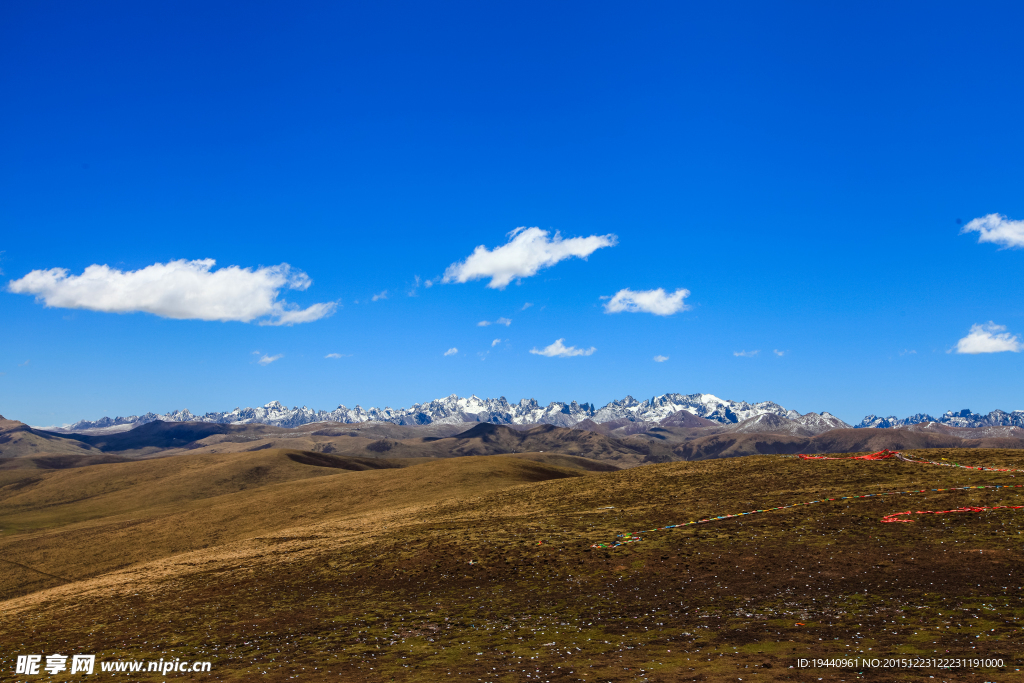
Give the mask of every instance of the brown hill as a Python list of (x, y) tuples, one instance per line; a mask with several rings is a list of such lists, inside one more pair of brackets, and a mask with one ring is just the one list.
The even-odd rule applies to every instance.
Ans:
[(643, 442), (610, 437), (594, 432), (562, 428), (546, 424), (536, 426), (526, 431), (521, 431), (502, 425), (479, 423), (470, 429), (449, 439), (437, 440), (430, 445), (453, 456), (504, 453), (514, 453), (522, 451), (539, 452), (552, 452), (609, 461), (621, 466), (628, 466), (655, 459), (672, 459), (671, 452), (668, 448)]
[[(673, 457), (669, 447), (642, 441), (609, 437), (593, 432), (555, 427), (547, 424), (524, 428), (480, 422), (452, 436), (436, 436), (440, 430), (417, 431), (421, 428), (389, 425), (383, 429), (343, 430), (341, 425), (314, 430), (271, 428), (260, 426), (210, 425), (219, 429), (191, 429), (186, 422), (176, 425), (161, 423), (150, 430), (158, 438), (150, 440), (144, 434), (128, 439), (130, 433), (105, 436), (96, 445), (105, 449), (132, 447), (132, 451), (110, 450), (116, 454), (148, 457), (196, 452), (234, 452), (289, 448), (362, 458), (436, 458), (530, 452), (581, 457), (608, 462), (616, 468), (638, 464), (652, 457), (668, 461)], [(164, 450), (148, 445), (155, 442), (173, 446)]]
[(0, 418), (0, 468), (5, 464), (3, 460), (44, 454), (74, 456), (82, 456), (88, 454), (100, 455), (99, 451), (76, 439), (35, 429), (21, 422)]
[(198, 454), (50, 472), (14, 479), (15, 472), (0, 473), (0, 515), (4, 534), (0, 539), (0, 558), (24, 569), (0, 574), (0, 596), (11, 596), (91, 576), (125, 566), (268, 534), (290, 527), (314, 525), (326, 519), (340, 520), (371, 512), (380, 522), (453, 496), (469, 497), (517, 484), (588, 475), (583, 469), (508, 457), (408, 461), (343, 459), (333, 455), (269, 449), (258, 453)]
[(601, 423), (597, 423), (588, 418), (578, 423), (572, 427), (573, 430), (594, 432), (606, 436), (615, 436), (622, 437), (637, 434), (646, 433), (652, 425), (646, 422), (621, 419), (613, 420)]
[[(152, 422), (129, 431), (98, 434), (59, 434), (31, 428), (18, 422), (8, 421), (10, 429), (27, 430), (32, 438), (30, 447), (4, 438), (0, 428), (0, 458), (19, 458), (32, 457), (30, 461), (1, 463), (0, 468), (66, 467), (177, 454), (194, 451), (211, 452), (234, 452), (282, 448), (379, 457), (380, 452), (364, 448), (375, 441), (388, 440), (408, 440), (415, 445), (449, 436), (464, 430), (464, 425), (433, 425), (414, 427), (377, 423), (346, 425), (331, 423), (318, 423), (295, 428), (284, 428), (258, 424), (230, 425), (197, 422), (183, 423)], [(410, 453), (408, 457), (418, 457), (419, 453)], [(42, 459), (33, 456), (47, 456)]]
[(680, 410), (668, 416), (660, 421), (659, 425), (663, 427), (698, 428), (712, 428), (723, 427), (720, 423), (696, 416), (688, 411)]
[[(346, 470), (347, 460), (331, 454), (267, 452), (204, 454), (44, 473), (0, 473), (28, 477), (0, 495), (0, 552), (0, 584), (14, 597), (0, 602), (0, 670), (11, 672), (18, 653), (90, 652), (100, 661), (165, 657), (214, 662), (213, 677), (225, 680), (334, 680), (346, 683), (453, 680), (736, 680), (791, 681), (796, 658), (905, 657), (1004, 658), (1009, 668), (1019, 668), (1024, 635), (1015, 622), (1023, 561), (1019, 540), (1024, 513), (1006, 508), (981, 514), (921, 515), (910, 524), (881, 524), (893, 511), (1017, 505), (1011, 474), (914, 465), (896, 461), (804, 461), (766, 456), (672, 463), (593, 475), (503, 456), (452, 458), (384, 469)], [(959, 463), (1024, 468), (1024, 451), (938, 451)], [(759, 515), (719, 517), (705, 525), (644, 532), (640, 543), (600, 548), (633, 532), (747, 510), (773, 510)], [(162, 681), (166, 677), (144, 671), (132, 681)], [(803, 676), (843, 678), (822, 667)], [(993, 666), (986, 679), (1013, 680)], [(861, 494), (912, 490), (899, 498)], [(7, 529), (9, 521), (47, 524)], [(986, 489), (948, 490), (972, 484), (989, 484)], [(294, 454), (328, 466), (297, 462)]]
[(893, 429), (834, 429), (812, 436), (814, 430), (795, 421), (765, 414), (728, 427), (680, 411), (656, 425), (623, 420), (600, 424), (584, 421), (571, 430), (550, 425), (514, 426), (492, 424), (407, 426), (378, 423), (352, 425), (321, 423), (294, 428), (253, 425), (154, 422), (126, 432), (91, 435), (68, 435), (45, 432), (14, 421), (0, 422), (0, 471), (14, 469), (58, 469), (194, 453), (234, 453), (286, 449), (368, 459), (440, 458), (530, 452), (586, 458), (620, 468), (646, 463), (740, 456), (762, 453), (851, 452), (863, 450), (958, 447), (983, 448), (1014, 448), (1024, 444), (1024, 431), (1019, 428), (952, 428), (934, 423)]
[(198, 422), (170, 422), (154, 421), (128, 431), (94, 435), (71, 434), (67, 436), (104, 452), (130, 453), (135, 456), (142, 456), (168, 449), (189, 448), (209, 440), (246, 443), (260, 438), (293, 435), (295, 431), (259, 424), (235, 425)]
[[(829, 453), (872, 452), (888, 448), (895, 450), (950, 448), (1024, 448), (1024, 438), (995, 437), (964, 438), (940, 430), (930, 431), (903, 428), (895, 429), (834, 429), (812, 437), (767, 433), (739, 434), (733, 432), (697, 438), (677, 446), (672, 451), (679, 459), (692, 460), (762, 454)], [(959, 429), (957, 433), (965, 433), (969, 430)]]

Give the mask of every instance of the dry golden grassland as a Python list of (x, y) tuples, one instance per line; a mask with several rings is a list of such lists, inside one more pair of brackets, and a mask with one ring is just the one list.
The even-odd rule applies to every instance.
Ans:
[[(612, 472), (590, 472), (543, 454), (384, 462), (386, 469), (340, 469), (368, 465), (338, 457), (326, 468), (299, 451), (264, 450), (250, 453), (198, 454), (56, 471), (0, 471), (0, 592), (0, 680), (13, 680), (16, 654), (93, 653), (102, 658), (212, 660), (212, 673), (118, 676), (121, 680), (562, 681), (1019, 680), (1024, 639), (1023, 509), (917, 516), (908, 524), (881, 524), (880, 519), (891, 512), (1024, 504), (1024, 487), (934, 492), (931, 488), (1024, 483), (1024, 474), (971, 471), (887, 461), (806, 461), (774, 455), (652, 465)], [(1002, 657), (1003, 668), (795, 669), (798, 658), (876, 657)], [(850, 495), (922, 489), (924, 493), (829, 502), (643, 535), (643, 541), (609, 550), (590, 547), (632, 532), (712, 516)], [(910, 455), (1024, 469), (1024, 451), (932, 451)]]

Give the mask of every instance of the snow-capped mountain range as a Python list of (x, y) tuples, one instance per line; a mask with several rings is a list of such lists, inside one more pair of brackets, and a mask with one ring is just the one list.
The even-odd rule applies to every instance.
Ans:
[(790, 416), (786, 417), (768, 413), (757, 415), (733, 426), (728, 427), (727, 431), (737, 433), (783, 433), (795, 436), (811, 436), (835, 429), (850, 428), (848, 424), (827, 412), (817, 413), (810, 412), (805, 415)]
[(901, 419), (894, 416), (880, 417), (872, 414), (866, 416), (855, 428), (892, 428), (927, 423), (936, 423), (959, 428), (973, 428), (999, 426), (1011, 426), (1024, 427), (1024, 410), (1018, 410), (1011, 412), (995, 410), (986, 415), (974, 413), (968, 409), (957, 411), (948, 411), (939, 418), (935, 418), (930, 415), (921, 413)]
[[(586, 419), (599, 423), (622, 419), (655, 423), (681, 410), (725, 425), (734, 424), (761, 415), (772, 415), (792, 420), (803, 416), (770, 401), (752, 403), (722, 399), (710, 394), (683, 394), (671, 393), (640, 401), (628, 396), (599, 408), (589, 403), (553, 402), (543, 407), (534, 398), (511, 403), (504, 398), (482, 399), (475, 396), (464, 398), (454, 395), (405, 408), (349, 408), (341, 404), (332, 411), (314, 410), (305, 406), (289, 408), (276, 401), (257, 408), (236, 408), (231, 411), (196, 415), (185, 409), (162, 414), (151, 413), (89, 421), (83, 420), (60, 430), (70, 432), (101, 429), (120, 430), (159, 420), (169, 422), (210, 422), (226, 424), (264, 424), (285, 427), (294, 427), (317, 422), (357, 423), (368, 422), (387, 422), (401, 425), (456, 424), (467, 422), (486, 422), (522, 425), (544, 423), (562, 427), (571, 427)], [(839, 421), (826, 413), (829, 419)]]
[[(120, 431), (158, 420), (169, 422), (209, 422), (225, 424), (262, 424), (284, 427), (293, 427), (320, 422), (352, 423), (385, 422), (402, 425), (453, 424), (476, 422), (516, 425), (549, 424), (561, 427), (572, 427), (585, 420), (602, 423), (624, 420), (654, 424), (681, 410), (726, 426), (743, 424), (741, 431), (789, 432), (794, 430), (816, 433), (850, 426), (827, 412), (802, 414), (770, 401), (754, 403), (724, 399), (705, 393), (687, 394), (670, 393), (639, 401), (629, 395), (599, 408), (589, 403), (553, 402), (543, 407), (534, 398), (511, 403), (503, 397), (495, 399), (452, 395), (406, 408), (348, 408), (343, 405), (329, 411), (311, 409), (305, 406), (289, 408), (276, 401), (254, 408), (236, 408), (231, 411), (196, 415), (185, 409), (162, 414), (150, 413), (90, 421), (84, 420), (57, 430), (64, 432), (95, 430)], [(933, 423), (959, 428), (1000, 427), (1024, 427), (1024, 410), (1009, 412), (996, 410), (984, 415), (965, 410), (948, 411), (938, 418), (922, 413), (904, 418), (867, 415), (855, 428), (893, 428)]]

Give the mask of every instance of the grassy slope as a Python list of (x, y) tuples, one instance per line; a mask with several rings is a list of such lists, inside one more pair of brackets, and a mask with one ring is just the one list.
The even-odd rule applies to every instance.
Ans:
[[(452, 457), (529, 452), (556, 453), (614, 463), (614, 467), (632, 466), (641, 463), (650, 453), (660, 454), (663, 459), (672, 459), (669, 447), (656, 442), (622, 440), (587, 431), (563, 429), (542, 425), (523, 431), (487, 423), (479, 423), (464, 432), (461, 437), (431, 437), (427, 434), (409, 436), (410, 428), (395, 430), (397, 438), (378, 438), (383, 429), (356, 431), (329, 429), (319, 431), (297, 430), (282, 430), (262, 436), (255, 433), (244, 438), (239, 434), (215, 434), (189, 444), (188, 449), (198, 449), (204, 452), (230, 452), (251, 451), (267, 448), (299, 448), (349, 456), (402, 458), (421, 457)], [(142, 450), (117, 452), (146, 455)], [(163, 456), (187, 451), (166, 450)]]
[(0, 469), (8, 464), (7, 460), (42, 454), (54, 456), (64, 456), (81, 457), (85, 455), (100, 453), (87, 444), (82, 443), (74, 439), (35, 430), (19, 422), (0, 419)]
[[(327, 519), (388, 515), (450, 496), (453, 489), (469, 495), (523, 482), (582, 475), (582, 471), (539, 463), (498, 458), (488, 466), (476, 458), (463, 467), (441, 461), (383, 461), (394, 467), (414, 463), (416, 472), (340, 470), (338, 464), (381, 466), (382, 461), (360, 461), (297, 451), (262, 451), (255, 453), (210, 455), (204, 454), (42, 473), (0, 489), (0, 558), (37, 570), (36, 574), (48, 576), (47, 586), (84, 578), (108, 571), (198, 549), (221, 546), (243, 538)], [(26, 592), (24, 572), (0, 576), (0, 596), (9, 597)], [(334, 467), (312, 466), (295, 460), (334, 460)], [(26, 586), (38, 590), (39, 576)]]
[[(1021, 546), (1024, 511), (916, 516), (914, 524), (879, 524), (880, 517), (895, 511), (948, 509), (965, 505), (1024, 504), (1024, 489), (925, 494), (835, 502), (719, 522), (684, 531), (649, 533), (643, 542), (608, 551), (589, 548), (618, 534), (708, 516), (844, 495), (962, 485), (1024, 482), (1024, 477), (886, 462), (807, 462), (770, 456), (659, 465), (583, 476), (534, 462), (494, 456), (436, 461), (399, 471), (345, 472), (218, 495), (185, 511), (152, 519), (144, 532), (122, 538), (108, 530), (78, 537), (75, 548), (97, 542), (107, 553), (140, 543), (173, 550), (173, 539), (218, 528), (223, 536), (202, 548), (5, 602), (0, 637), (0, 681), (13, 670), (13, 654), (71, 650), (113, 657), (211, 659), (219, 679), (308, 680), (527, 680), (841, 680), (912, 680), (1017, 680), (1018, 653), (1024, 651)], [(798, 657), (853, 656), (1003, 656), (1009, 671), (789, 670)], [(1024, 468), (1024, 452), (938, 453), (964, 461)], [(0, 555), (19, 561), (59, 529), (16, 536)], [(72, 557), (59, 562), (50, 555), (37, 557), (55, 574), (78, 567)]]

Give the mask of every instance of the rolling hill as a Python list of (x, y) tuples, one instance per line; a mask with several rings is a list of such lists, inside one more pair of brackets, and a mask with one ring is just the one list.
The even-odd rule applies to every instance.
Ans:
[(0, 475), (0, 557), (32, 570), (5, 572), (0, 580), (0, 597), (9, 597), (44, 586), (76, 581), (118, 568), (235, 541), (289, 527), (314, 524), (323, 519), (346, 519), (371, 509), (381, 519), (400, 514), (413, 514), (423, 506), (453, 495), (471, 496), (516, 484), (585, 475), (589, 472), (556, 455), (557, 465), (547, 464), (539, 453), (530, 459), (511, 459), (425, 460), (357, 459), (293, 450), (267, 450), (256, 453), (199, 454), (46, 472), (9, 471)]
[(893, 429), (835, 429), (813, 436), (800, 436), (783, 433), (744, 433), (730, 432), (698, 437), (675, 446), (672, 451), (678, 459), (693, 460), (761, 454), (832, 453), (870, 452), (886, 449), (897, 450), (956, 448), (1007, 449), (1024, 448), (1024, 433), (1020, 436), (995, 436), (986, 434), (986, 429), (971, 430), (963, 429), (951, 434), (945, 429), (928, 430), (908, 427)]
[(827, 414), (810, 413), (795, 417), (761, 414), (735, 424), (724, 425), (677, 410), (657, 424), (620, 419), (599, 423), (584, 421), (569, 429), (552, 425), (500, 425), (484, 422), (414, 426), (366, 422), (357, 424), (315, 423), (293, 428), (256, 424), (225, 424), (209, 422), (149, 422), (128, 431), (84, 435), (48, 433), (8, 419), (0, 423), (0, 469), (62, 469), (87, 465), (203, 453), (234, 453), (286, 449), (365, 459), (441, 458), (531, 452), (586, 458), (616, 469), (651, 463), (777, 453), (848, 452), (885, 449), (956, 448), (1024, 448), (1024, 429), (1015, 426), (953, 427), (938, 423), (917, 423), (893, 429), (855, 429), (838, 427), (839, 422)]
[[(1005, 680), (1024, 663), (1020, 591), (1024, 512), (1000, 506), (1023, 504), (1012, 473), (927, 466), (899, 461), (807, 460), (770, 456), (667, 463), (601, 473), (544, 461), (550, 454), (472, 456), (422, 460), (358, 459), (311, 451), (269, 449), (253, 452), (197, 453), (56, 471), (11, 470), (0, 473), (0, 611), (0, 680), (11, 680), (16, 654), (72, 651), (94, 653), (101, 660), (209, 660), (220, 679), (379, 681), (491, 680), (614, 681), (743, 680), (785, 681), (809, 678), (790, 668), (797, 658), (966, 657), (999, 659), (998, 666), (945, 671), (943, 680)], [(945, 450), (909, 453), (971, 464), (1024, 469), (1024, 451)], [(971, 508), (993, 511), (921, 516), (908, 524), (881, 524), (886, 515), (904, 510)], [(487, 431), (462, 436), (475, 447), (511, 437)], [(849, 680), (864, 668), (840, 668), (830, 672)], [(157, 681), (165, 677), (144, 671), (130, 680)], [(671, 526), (697, 518), (710, 520), (701, 526)]]

